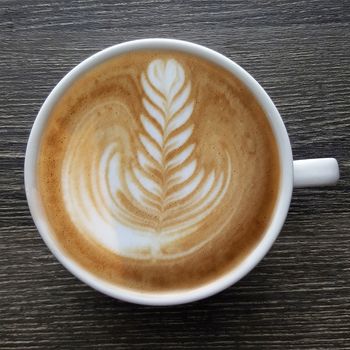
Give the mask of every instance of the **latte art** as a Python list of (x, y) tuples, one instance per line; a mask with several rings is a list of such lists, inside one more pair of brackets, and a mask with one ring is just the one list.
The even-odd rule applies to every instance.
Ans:
[[(195, 105), (191, 97), (191, 83), (185, 74), (183, 67), (174, 59), (164, 60), (156, 59), (150, 63), (146, 72), (141, 75), (141, 83), (144, 94), (142, 101), (143, 110), (139, 117), (142, 126), (135, 139), (135, 161), (126, 158), (129, 167), (123, 168), (119, 150), (124, 149), (123, 141), (113, 137), (112, 131), (119, 123), (112, 117), (114, 109), (132, 118), (129, 107), (118, 101), (110, 101), (97, 106), (84, 117), (74, 130), (74, 137), (68, 145), (68, 152), (63, 162), (62, 185), (65, 203), (72, 220), (82, 233), (86, 233), (120, 255), (138, 259), (145, 258), (167, 259), (179, 257), (191, 253), (205, 244), (219, 232), (233, 213), (228, 213), (215, 231), (207, 232), (204, 227), (206, 217), (216, 209), (227, 190), (232, 176), (230, 155), (224, 150), (225, 158), (225, 168), (205, 168), (194, 151), (201, 152), (192, 137), (194, 126), (191, 117)], [(88, 150), (89, 157), (84, 157), (87, 147), (83, 144), (88, 142), (94, 133), (104, 130), (110, 128), (110, 136), (104, 140), (103, 147), (92, 148)], [(176, 250), (176, 241), (189, 235), (201, 229), (202, 238), (193, 241), (191, 245)]]
[(38, 178), (42, 201), (55, 237), (67, 254), (92, 273), (115, 284), (138, 290), (169, 290), (198, 287), (238, 264), (260, 240), (272, 214), (277, 194), (279, 175), (278, 155), (273, 135), (264, 113), (255, 99), (239, 80), (223, 69), (203, 59), (180, 52), (145, 51), (129, 53), (112, 59), (96, 67), (76, 81), (67, 91), (54, 108), (41, 143)]

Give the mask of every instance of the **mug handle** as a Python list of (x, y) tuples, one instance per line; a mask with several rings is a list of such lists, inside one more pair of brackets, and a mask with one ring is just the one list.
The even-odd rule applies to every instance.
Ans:
[(339, 178), (339, 168), (337, 160), (333, 158), (320, 158), (316, 159), (299, 160), (293, 161), (294, 175), (294, 188), (312, 187), (323, 186), (335, 185)]

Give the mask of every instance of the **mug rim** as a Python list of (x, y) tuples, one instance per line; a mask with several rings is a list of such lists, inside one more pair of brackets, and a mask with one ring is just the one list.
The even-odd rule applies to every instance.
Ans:
[[(109, 296), (125, 301), (138, 304), (159, 306), (183, 304), (206, 298), (218, 293), (231, 286), (248, 274), (263, 258), (268, 252), (281, 231), (289, 209), (293, 187), (293, 160), (291, 147), (288, 134), (280, 114), (269, 96), (261, 86), (249, 73), (236, 63), (225, 56), (207, 47), (183, 40), (158, 38), (152, 38), (129, 41), (111, 46), (94, 54), (81, 62), (65, 75), (49, 94), (36, 117), (31, 130), (26, 149), (24, 171), (25, 188), (28, 205), (34, 222), (42, 238), (49, 249), (60, 263), (76, 277), (91, 287)], [(280, 172), (279, 194), (275, 205), (274, 212), (269, 225), (260, 241), (237, 266), (232, 267), (228, 272), (199, 287), (187, 290), (175, 290), (171, 292), (141, 292), (118, 286), (102, 279), (91, 273), (77, 263), (72, 257), (68, 256), (55, 240), (42, 206), (36, 180), (37, 160), (41, 137), (52, 109), (71, 84), (83, 74), (110, 58), (133, 51), (152, 50), (170, 50), (186, 52), (210, 61), (224, 68), (240, 80), (253, 94), (265, 112), (273, 131), (279, 154)]]

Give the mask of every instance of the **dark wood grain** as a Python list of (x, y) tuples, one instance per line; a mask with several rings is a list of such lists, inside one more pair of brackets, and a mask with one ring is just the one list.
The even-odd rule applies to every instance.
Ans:
[[(0, 349), (66, 349), (85, 348), (108, 349), (181, 349), (350, 349), (350, 174), (350, 84), (350, 2), (325, 0), (282, 1), (201, 1), (197, 0), (181, 1), (46, 1), (28, 0), (24, 1), (0, 1)], [(283, 230), (272, 250), (254, 271), (236, 285), (212, 298), (188, 305), (164, 308), (145, 307), (123, 303), (100, 294), (78, 281), (54, 259), (39, 236), (30, 216), (24, 195), (23, 170), (25, 147), (32, 123), (47, 94), (66, 72), (89, 55), (110, 45), (131, 39), (148, 37), (170, 37), (190, 40), (218, 50), (246, 68), (265, 88), (277, 105), (289, 131), (295, 158), (334, 156), (340, 161), (341, 179), (336, 188), (296, 190), (289, 215)]]

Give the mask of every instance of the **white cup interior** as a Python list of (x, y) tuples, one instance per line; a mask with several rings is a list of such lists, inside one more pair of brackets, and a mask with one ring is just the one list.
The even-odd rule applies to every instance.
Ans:
[[(205, 298), (217, 293), (234, 284), (252, 270), (268, 252), (278, 235), (286, 218), (290, 203), (293, 185), (293, 161), (290, 143), (286, 129), (277, 109), (267, 94), (255, 79), (241, 67), (226, 57), (208, 48), (188, 42), (170, 39), (144, 39), (124, 43), (110, 47), (93, 55), (85, 60), (69, 72), (56, 86), (47, 98), (40, 110), (32, 128), (28, 142), (25, 159), (25, 186), (28, 203), (32, 216), (40, 234), (51, 251), (56, 257), (71, 273), (84, 282), (99, 291), (110, 296), (129, 302), (148, 305), (172, 305), (186, 303)], [(214, 281), (195, 289), (162, 293), (148, 292), (137, 292), (114, 285), (99, 278), (83, 268), (64, 252), (56, 242), (49, 226), (40, 198), (37, 186), (36, 169), (40, 140), (47, 121), (53, 107), (71, 84), (79, 77), (93, 67), (115, 56), (133, 51), (147, 49), (176, 50), (196, 55), (220, 65), (240, 79), (255, 96), (264, 110), (270, 122), (278, 145), (281, 174), (279, 193), (272, 220), (263, 237), (259, 243), (239, 265)]]

